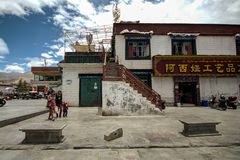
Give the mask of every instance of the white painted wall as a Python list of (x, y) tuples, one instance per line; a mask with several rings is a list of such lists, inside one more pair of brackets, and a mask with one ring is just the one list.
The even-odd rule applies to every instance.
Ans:
[(152, 89), (154, 90), (162, 96), (160, 97), (168, 103), (173, 103), (174, 101), (174, 82), (172, 77), (152, 77)]
[[(152, 60), (125, 60), (125, 40), (124, 36), (120, 35), (117, 35), (115, 41), (116, 39), (116, 46), (115, 44), (116, 53), (119, 59), (120, 64), (126, 65), (125, 66), (129, 69), (152, 69)], [(171, 40), (169, 36), (158, 36), (153, 35), (150, 41), (151, 49), (151, 57), (155, 55), (160, 55), (158, 54), (165, 55), (171, 55)]]
[[(63, 64), (59, 64), (63, 69), (62, 82), (63, 100), (64, 101), (68, 102), (70, 106), (79, 106), (79, 88), (80, 90), (79, 83), (79, 74), (102, 74), (102, 64), (82, 64), (74, 63), (76, 64), (70, 63), (65, 63)], [(71, 83), (68, 83), (68, 80), (71, 80)]]
[[(196, 38), (197, 55), (236, 55), (236, 51), (235, 36), (201, 36), (201, 35)], [(239, 78), (227, 77), (224, 78), (200, 77), (200, 91), (201, 99), (204, 99), (212, 94), (216, 94), (217, 92), (222, 93), (229, 95), (235, 94), (239, 94), (239, 86), (240, 82)], [(120, 63), (124, 65), (129, 69), (152, 69), (152, 60), (125, 60), (125, 39), (123, 35), (116, 35), (116, 53), (119, 59)], [(170, 103), (174, 102), (174, 95), (173, 91), (174, 83), (172, 77), (152, 77), (152, 88), (160, 94), (163, 99)], [(153, 35), (150, 42), (151, 48), (151, 56), (158, 55), (172, 55), (172, 48), (171, 39), (169, 36), (159, 35)]]
[(153, 35), (155, 36), (152, 36), (151, 40), (150, 44), (151, 42), (151, 56), (160, 55), (172, 55), (172, 51), (171, 40), (170, 36), (166, 36), (162, 35), (161, 36), (157, 35)]
[(237, 97), (239, 94), (239, 92), (240, 78), (234, 77), (200, 77), (200, 93), (201, 99), (209, 99), (210, 95), (223, 94), (226, 96), (236, 95)]
[(198, 55), (236, 55), (236, 46), (235, 37), (233, 36), (198, 36), (196, 40), (197, 54)]
[[(233, 36), (201, 36), (201, 35), (196, 38), (196, 41), (197, 55), (236, 55), (236, 50), (235, 37)], [(123, 35), (117, 35), (116, 38), (116, 53), (119, 59), (121, 64), (125, 65), (128, 69), (152, 69), (152, 60), (125, 60), (125, 39)], [(151, 56), (158, 55), (172, 55), (172, 51), (171, 40), (170, 36), (162, 35), (153, 35), (150, 41), (151, 49)]]
[[(74, 69), (68, 68), (64, 68), (63, 71), (62, 80), (63, 78), (62, 88), (63, 92), (63, 101), (64, 101), (68, 102), (70, 106), (78, 106), (79, 104), (79, 76), (78, 78), (79, 71)], [(71, 84), (67, 84), (67, 80), (71, 80), (72, 82)]]

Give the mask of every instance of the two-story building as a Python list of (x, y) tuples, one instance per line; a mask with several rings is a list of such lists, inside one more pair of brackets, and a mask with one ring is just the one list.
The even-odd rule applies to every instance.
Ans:
[(115, 39), (115, 53), (119, 60), (120, 64), (122, 64), (132, 71), (136, 73), (141, 77), (168, 102), (175, 104), (180, 101), (180, 94), (183, 103), (199, 105), (202, 99), (206, 99), (211, 95), (219, 94), (232, 95), (239, 95), (240, 76), (240, 41), (239, 39), (240, 25), (203, 24), (159, 24), (137, 23), (115, 23), (113, 28)]
[[(123, 23), (114, 23), (111, 50), (111, 54), (104, 52), (104, 48), (99, 52), (92, 51), (84, 52), (65, 52), (65, 60), (58, 65), (63, 68), (63, 99), (73, 106), (98, 106), (102, 107), (104, 111), (119, 114), (123, 110), (129, 112), (148, 111), (155, 106), (159, 106), (162, 110), (161, 99), (165, 99), (167, 103), (176, 105), (179, 102), (196, 105), (200, 104), (201, 100), (208, 98), (211, 94), (239, 95), (240, 76), (240, 40), (239, 36), (240, 30), (240, 25), (200, 24), (157, 24), (133, 22)], [(110, 57), (104, 55), (111, 55)]]

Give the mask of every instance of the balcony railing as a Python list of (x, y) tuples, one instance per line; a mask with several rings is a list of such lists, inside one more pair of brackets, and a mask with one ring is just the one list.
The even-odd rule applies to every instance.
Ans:
[(106, 53), (100, 52), (66, 52), (65, 55), (64, 62), (67, 63), (103, 63), (104, 61), (104, 54)]

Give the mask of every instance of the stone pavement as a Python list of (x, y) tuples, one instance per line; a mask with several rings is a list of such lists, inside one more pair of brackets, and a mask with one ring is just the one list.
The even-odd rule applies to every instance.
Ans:
[(30, 118), (34, 117), (41, 114), (48, 112), (48, 109), (45, 107), (46, 101), (45, 99), (27, 100), (22, 100), (12, 99), (14, 100), (7, 101), (7, 103), (2, 107), (0, 107), (0, 127), (1, 127), (14, 123)]
[[(130, 116), (114, 116), (104, 117), (96, 114), (98, 109), (96, 108), (75, 108), (69, 108), (69, 114), (67, 118), (59, 118), (54, 121), (47, 121), (47, 113), (18, 123), (0, 128), (0, 151), (1, 159), (11, 160), (50, 159), (75, 159), (80, 159), (84, 160), (93, 159), (113, 160), (111, 159), (124, 160), (133, 160), (186, 159), (206, 160), (213, 159), (234, 159), (238, 160), (240, 156), (240, 109), (223, 111), (216, 110), (205, 107), (168, 107), (164, 115)], [(54, 123), (67, 124), (66, 128), (63, 130), (63, 134), (66, 138), (64, 142), (59, 144), (49, 144), (33, 145), (21, 144), (24, 138), (24, 133), (18, 130), (21, 126), (32, 123)], [(180, 133), (183, 129), (183, 125), (178, 121), (181, 119), (196, 119), (194, 118), (223, 122), (217, 126), (217, 130), (223, 135), (219, 136), (191, 137), (185, 137)], [(112, 131), (119, 128), (123, 128), (123, 137), (110, 141), (105, 141), (102, 137)]]

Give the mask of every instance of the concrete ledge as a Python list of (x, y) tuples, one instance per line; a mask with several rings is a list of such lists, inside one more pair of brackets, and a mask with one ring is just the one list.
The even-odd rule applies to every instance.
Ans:
[(195, 119), (193, 120), (179, 120), (183, 125), (184, 123), (184, 130), (182, 132), (183, 135), (189, 137), (206, 136), (216, 136), (221, 135), (216, 129), (216, 125), (220, 124), (222, 122), (218, 122), (203, 120)]
[(0, 121), (0, 127), (2, 127), (12, 124), (28, 119), (39, 115), (47, 113), (49, 110), (47, 109), (45, 110), (36, 112), (21, 116), (7, 119), (5, 120)]
[(66, 124), (48, 123), (31, 123), (33, 124), (28, 124), (19, 129), (20, 131), (25, 132), (25, 138), (23, 142), (23, 143), (32, 144), (44, 144), (55, 143), (59, 143), (63, 141), (64, 140), (64, 136), (62, 135), (62, 131), (66, 126)]

